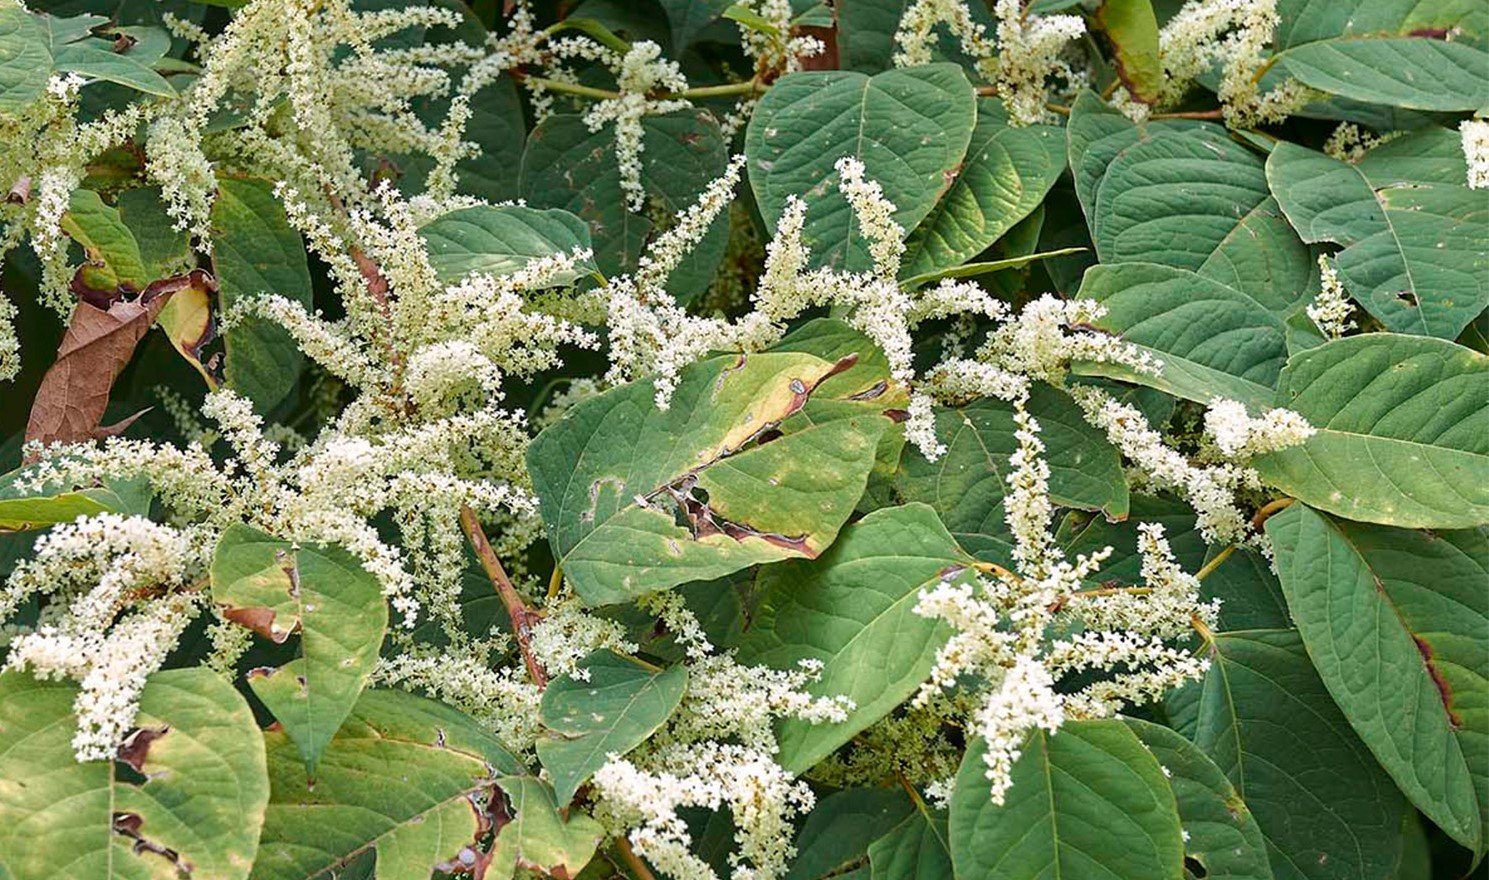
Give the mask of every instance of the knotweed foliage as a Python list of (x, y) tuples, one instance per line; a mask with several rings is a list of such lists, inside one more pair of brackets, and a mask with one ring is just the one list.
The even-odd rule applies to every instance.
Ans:
[(1008, 877), (1390, 880), (1464, 876), (1489, 848), (1489, 198), (1489, 14), (1475, 2), (1252, 0), (648, 0), (636, 3), (295, 0), (0, 2), (0, 375), (6, 384), (0, 486), (0, 878), (739, 880), (981, 880)]

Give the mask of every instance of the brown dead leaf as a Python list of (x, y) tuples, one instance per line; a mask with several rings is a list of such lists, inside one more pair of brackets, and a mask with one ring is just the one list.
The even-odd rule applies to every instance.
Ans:
[(25, 436), (27, 441), (39, 441), (44, 444), (81, 442), (99, 437), (111, 387), (130, 360), (134, 350), (174, 294), (187, 289), (215, 290), (215, 279), (200, 268), (183, 275), (162, 279), (151, 284), (135, 299), (125, 299), (126, 291), (117, 291), (112, 295), (93, 289), (75, 289), (80, 296), (54, 362), (44, 376), (32, 408)]

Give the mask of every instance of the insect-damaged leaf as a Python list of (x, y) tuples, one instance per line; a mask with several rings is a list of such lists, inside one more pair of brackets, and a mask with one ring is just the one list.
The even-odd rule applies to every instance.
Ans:
[(496, 835), (490, 859), (489, 880), (506, 880), (515, 876), (517, 868), (528, 868), (541, 876), (570, 877), (577, 876), (592, 857), (605, 832), (602, 826), (589, 816), (577, 811), (566, 817), (558, 809), (553, 790), (545, 783), (530, 776), (506, 776), (496, 781), (511, 806), (511, 818)]
[(264, 750), (249, 705), (226, 681), (207, 669), (160, 671), (147, 679), (133, 731), (120, 748), (119, 762), (76, 762), (71, 741), (76, 728), (72, 709), (79, 689), (71, 682), (42, 682), (14, 670), (0, 676), (0, 876), (12, 880), (49, 880), (61, 876), (107, 880), (186, 877), (196, 880), (240, 880), (248, 876), (268, 800)]
[(295, 744), (281, 731), (265, 732), (271, 795), (252, 880), (311, 880), (371, 850), (379, 880), (427, 880), (433, 871), (480, 876), (490, 859), (478, 843), (492, 828), (494, 816), (471, 798), (490, 789), (499, 774), (522, 774), (519, 761), (471, 719), (443, 704), (400, 691), (370, 690), (362, 694), (345, 724), (326, 748), (311, 784)]
[(684, 370), (666, 411), (655, 407), (655, 380), (636, 381), (583, 402), (538, 436), (528, 451), (527, 461), (554, 553), (579, 595), (591, 605), (608, 604), (694, 580), (717, 578), (754, 564), (816, 555), (830, 544), (864, 490), (880, 436), (889, 423), (874, 399), (853, 407), (829, 407), (812, 420), (781, 424), (804, 407), (820, 382), (852, 364), (849, 358), (835, 364), (807, 354), (781, 352), (715, 357)]
[(285, 642), (294, 631), (301, 632), (300, 657), (276, 669), (255, 669), (248, 673), (248, 684), (280, 722), (313, 773), (319, 757), (356, 702), (377, 659), (389, 615), (378, 583), (349, 552), (335, 545), (307, 544), (297, 546), (244, 525), (234, 525), (225, 530), (216, 548), (211, 569), (213, 599), (224, 607), (225, 616), (276, 642)]
[(80, 276), (74, 278), (74, 289), (80, 296), (54, 362), (44, 376), (32, 408), (25, 439), (46, 444), (79, 442), (122, 430), (128, 423), (108, 428), (98, 427), (107, 407), (112, 384), (130, 360), (136, 346), (174, 294), (187, 289), (213, 290), (214, 279), (204, 271), (194, 270), (186, 274), (153, 282), (137, 298), (125, 299), (121, 290), (102, 292), (79, 286)]

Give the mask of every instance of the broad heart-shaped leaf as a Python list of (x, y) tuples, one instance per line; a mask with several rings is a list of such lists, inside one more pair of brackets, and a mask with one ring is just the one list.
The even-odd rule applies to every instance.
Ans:
[(1489, 30), (1489, 10), (1475, 0), (1442, 0), (1432, 3), (1423, 3), (1418, 0), (1331, 0), (1327, 4), (1313, 0), (1279, 0), (1277, 7), (1279, 22), (1274, 35), (1274, 43), (1280, 50), (1315, 41), (1350, 35), (1405, 34), (1415, 31), (1446, 30), (1457, 27), (1469, 35), (1482, 35)]
[[(962, 546), (984, 561), (1008, 564), (1012, 541), (1005, 522), (1004, 499), (1007, 492), (1008, 459), (1018, 448), (1012, 404), (988, 397), (957, 407), (938, 407), (935, 412), (936, 436), (948, 451), (932, 463), (913, 450), (904, 457), (894, 488), (904, 500), (930, 504)], [(1129, 498), (1119, 456), (1100, 430), (1090, 426), (1069, 394), (1039, 382), (1033, 388), (1026, 408), (1038, 422), (1050, 469), (1051, 496), (1057, 505), (1100, 511), (1115, 519), (1127, 517)]]
[(1086, 272), (1078, 296), (1099, 301), (1108, 312), (1094, 324), (1152, 352), (1162, 365), (1158, 374), (1142, 372), (1114, 363), (1082, 362), (1075, 372), (1123, 379), (1205, 404), (1218, 395), (1243, 402), (1255, 412), (1270, 406), (1274, 386), (1287, 355), (1285, 330), (1281, 320), (1244, 293), (1188, 271), (1150, 263), (1098, 264)]
[[(312, 305), (312, 287), (306, 252), (299, 233), (290, 226), (284, 209), (268, 180), (224, 177), (219, 180), (218, 195), (210, 217), (214, 228), (213, 269), (219, 283), (220, 305), (227, 314), (243, 303), (263, 295), (276, 294), (310, 309)], [(259, 412), (268, 412), (294, 388), (304, 360), (297, 344), (281, 326), (254, 314), (239, 319), (224, 336), (226, 355), (224, 373), (227, 385), (250, 398)]]
[[(592, 133), (578, 114), (556, 114), (544, 120), (529, 135), (522, 159), (521, 191), (530, 206), (564, 208), (581, 218), (589, 227), (600, 272), (611, 275), (633, 270), (653, 224), (643, 215), (628, 210), (613, 146), (614, 132), (608, 127)], [(644, 117), (641, 178), (648, 197), (658, 201), (669, 211), (678, 212), (692, 204), (707, 185), (722, 174), (727, 164), (727, 147), (716, 119), (705, 110), (691, 110)], [(728, 219), (721, 216), (674, 276), (668, 290), (683, 299), (706, 287), (727, 246)]]
[(762, 599), (739, 651), (740, 661), (793, 670), (803, 658), (822, 662), (821, 678), (807, 686), (807, 692), (820, 696), (845, 695), (856, 703), (845, 722), (814, 724), (789, 719), (778, 726), (781, 766), (798, 773), (812, 766), (907, 699), (928, 676), (937, 650), (950, 632), (943, 623), (914, 614), (920, 591), (941, 580), (965, 576), (973, 564), (927, 505), (915, 504), (877, 510), (845, 529), (836, 543), (819, 560), (792, 560), (760, 571)]
[(976, 126), (955, 180), (907, 240), (900, 276), (905, 278), (952, 268), (979, 254), (1037, 208), (1065, 168), (1065, 142), (1059, 127), (1044, 125), (1012, 127), (1000, 99), (990, 98), (978, 101)]
[(101, 80), (125, 86), (150, 95), (174, 97), (177, 93), (170, 83), (151, 67), (159, 58), (138, 57), (134, 51), (117, 52), (111, 39), (89, 38), (54, 48), (53, 64), (56, 71), (76, 73), (91, 80)]
[(80, 189), (73, 192), (61, 225), (65, 232), (84, 249), (89, 263), (79, 270), (86, 283), (94, 289), (113, 289), (125, 283), (135, 290), (141, 290), (156, 278), (146, 269), (136, 238), (124, 223), (116, 208), (103, 202), (99, 194), (90, 190)]
[(872, 262), (852, 210), (837, 189), (836, 161), (846, 156), (860, 159), (865, 167), (865, 178), (879, 183), (885, 197), (897, 207), (893, 218), (907, 232), (918, 226), (949, 187), (968, 147), (976, 116), (975, 92), (958, 66), (935, 64), (884, 72), (872, 77), (848, 71), (815, 71), (792, 74), (778, 80), (761, 99), (746, 131), (745, 146), (751, 186), (767, 226), (772, 233), (790, 195), (801, 196), (809, 203), (802, 236), (815, 264), (857, 270), (868, 268)]
[(972, 738), (954, 783), (949, 820), (951, 850), (956, 876), (1016, 880), (1074, 880), (1097, 877), (1113, 880), (1181, 880), (1183, 852), (1179, 816), (1174, 797), (1156, 759), (1121, 720), (1068, 721), (1053, 734), (1037, 729), (1026, 740), (1012, 771), (1012, 786), (1003, 805), (992, 804), (984, 760), (985, 742), (981, 737)]
[(1483, 649), (1489, 640), (1489, 535), (1482, 529), (1429, 533), (1336, 520), (1297, 503), (1266, 521), (1290, 610), (1317, 671), (1352, 726), (1407, 797), (1443, 830), (1469, 849), (1482, 850), (1489, 794), (1489, 659)]
[(18, 4), (6, 4), (0, 11), (0, 114), (14, 116), (22, 111), (45, 92), (52, 70), (52, 60), (47, 32), (40, 19)]
[(1467, 528), (1489, 521), (1489, 357), (1444, 340), (1386, 333), (1373, 333), (1332, 341), (1294, 356), (1282, 373), (1275, 404), (1295, 410), (1318, 430), (1304, 444), (1260, 457), (1254, 461), (1265, 482), (1317, 509), (1357, 520), (1413, 528)]
[(1390, 330), (1454, 339), (1489, 303), (1489, 207), (1481, 196), (1463, 186), (1466, 172), (1457, 135), (1436, 127), (1406, 136), (1372, 151), (1354, 165), (1287, 142), (1279, 143), (1266, 161), (1269, 184), (1288, 217), (1306, 242), (1330, 241), (1346, 247), (1337, 257), (1339, 274), (1352, 295)]
[(1257, 630), (1219, 635), (1212, 647), (1211, 666), (1198, 689), (1197, 718), (1193, 740), (1234, 783), (1265, 836), (1272, 868), (1277, 880), (1391, 880), (1400, 851), (1405, 801), (1341, 715), (1314, 670), (1296, 633), (1288, 630)]
[(623, 756), (645, 740), (663, 724), (679, 704), (687, 685), (687, 667), (681, 663), (659, 671), (610, 650), (593, 652), (578, 665), (589, 675), (585, 681), (568, 674), (550, 682), (543, 694), (538, 715), (542, 723), (553, 736), (537, 741), (538, 758), (551, 776), (558, 802), (567, 805), (580, 785), (607, 762), (609, 755)]
[(1136, 719), (1122, 719), (1163, 767), (1176, 799), (1181, 823), (1186, 836), (1184, 845), (1186, 856), (1203, 867), (1207, 880), (1273, 880), (1263, 836), (1248, 808), (1226, 775), (1188, 739), (1171, 729)]
[(872, 880), (954, 880), (947, 815), (944, 811), (932, 811), (923, 802), (917, 801), (915, 810), (902, 822), (870, 846), (868, 852)]
[(146, 679), (132, 733), (120, 747), (119, 759), (130, 771), (113, 762), (77, 763), (71, 743), (76, 727), (72, 706), (80, 691), (72, 682), (40, 682), (21, 672), (0, 673), (0, 875), (10, 880), (50, 880), (61, 877), (119, 880), (189, 876), (198, 880), (243, 880), (252, 864), (269, 796), (263, 747), (248, 703), (223, 679), (209, 670), (198, 668), (157, 672)]
[(276, 642), (285, 642), (293, 631), (300, 631), (300, 657), (276, 669), (259, 668), (249, 671), (247, 682), (297, 745), (313, 776), (320, 755), (355, 704), (375, 664), (388, 621), (387, 607), (377, 580), (346, 550), (336, 545), (308, 544), (297, 546), (245, 525), (232, 525), (221, 535), (211, 564), (212, 599), (224, 607), (225, 616)]
[[(419, 233), (428, 245), (430, 262), (442, 282), (453, 285), (473, 272), (501, 277), (519, 271), (532, 261), (591, 247), (589, 229), (577, 216), (560, 209), (538, 209), (515, 205), (497, 206), (484, 205), (460, 209), (441, 215), (420, 228)], [(591, 259), (578, 263), (568, 275), (554, 278), (556, 283), (569, 283), (596, 269)]]
[(1462, 42), (1422, 37), (1392, 37), (1370, 36), (1320, 40), (1295, 47), (1279, 55), (1277, 63), (1305, 85), (1333, 95), (1369, 103), (1384, 104), (1413, 109), (1441, 111), (1467, 111), (1481, 109), (1489, 97), (1485, 87), (1484, 71), (1489, 68), (1489, 53)]
[(529, 776), (506, 776), (498, 779), (497, 784), (510, 802), (512, 819), (498, 831), (491, 854), (491, 868), (486, 876), (495, 880), (511, 880), (518, 867), (537, 869), (542, 875), (576, 877), (593, 856), (599, 843), (605, 836), (605, 829), (590, 816), (577, 812), (566, 817), (561, 813), (553, 791), (547, 784)]
[(785, 880), (816, 880), (823, 877), (839, 877), (846, 867), (865, 860), (870, 845), (905, 820), (915, 809), (904, 790), (896, 788), (854, 788), (835, 792), (822, 798), (807, 816), (796, 836), (797, 855), (790, 864)]
[[(1157, 120), (1140, 126), (1092, 93), (1087, 91), (1077, 98), (1067, 129), (1068, 153), (1076, 190), (1103, 261), (1138, 260), (1185, 268), (1244, 292), (1271, 311), (1282, 313), (1296, 308), (1303, 299), (1313, 271), (1313, 259), (1272, 198), (1268, 198), (1260, 161), (1231, 143), (1225, 130), (1208, 123), (1180, 120)], [(1166, 229), (1156, 232), (1157, 247), (1142, 244), (1154, 229), (1199, 210), (1199, 224), (1170, 238)], [(1123, 176), (1120, 190), (1105, 191), (1106, 209), (1098, 213), (1097, 201), (1109, 170), (1120, 157)], [(1126, 230), (1120, 240), (1100, 232), (1108, 219), (1115, 219)], [(1145, 145), (1150, 141), (1173, 135), (1182, 140), (1160, 147)], [(1191, 204), (1186, 195), (1194, 186), (1206, 197)]]
[(657, 409), (655, 380), (636, 381), (582, 402), (534, 439), (526, 459), (553, 551), (579, 596), (592, 605), (609, 604), (690, 581), (716, 578), (752, 565), (795, 557), (815, 557), (830, 544), (864, 490), (878, 441), (889, 421), (870, 403), (840, 411), (773, 439), (769, 431), (802, 409), (818, 384), (851, 361), (833, 364), (807, 354), (783, 353), (719, 356), (685, 368), (667, 410)]
[(379, 880), (426, 880), (437, 866), (470, 868), (482, 858), (475, 842), (490, 829), (489, 819), (469, 797), (492, 786), (497, 774), (522, 774), (521, 763), (470, 718), (440, 703), (400, 691), (370, 690), (363, 693), (345, 724), (326, 748), (311, 784), (295, 744), (281, 731), (265, 731), (271, 797), (251, 880), (312, 880), (369, 851), (373, 851)]

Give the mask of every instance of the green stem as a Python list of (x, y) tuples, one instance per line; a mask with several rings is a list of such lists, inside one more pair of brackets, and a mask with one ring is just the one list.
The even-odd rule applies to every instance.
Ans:
[(602, 100), (618, 99), (622, 96), (619, 92), (601, 89), (534, 76), (525, 76), (523, 81), (534, 85), (549, 91)]
[(1236, 551), (1238, 545), (1232, 544), (1224, 548), (1212, 559), (1207, 562), (1197, 571), (1195, 576), (1199, 580), (1203, 580), (1216, 569)]
[(696, 100), (720, 97), (747, 96), (765, 91), (768, 87), (761, 84), (756, 80), (752, 79), (747, 81), (700, 87), (674, 93), (663, 93), (660, 97), (667, 99), (673, 99)]

